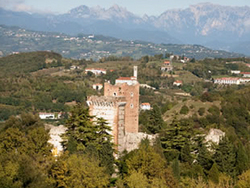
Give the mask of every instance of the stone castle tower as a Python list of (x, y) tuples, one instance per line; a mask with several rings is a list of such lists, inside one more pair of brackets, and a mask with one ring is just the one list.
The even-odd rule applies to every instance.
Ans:
[(128, 133), (138, 133), (139, 106), (139, 89), (140, 85), (137, 80), (137, 65), (134, 68), (134, 77), (121, 77), (117, 79), (115, 85), (108, 83), (108, 82), (104, 84), (104, 96), (99, 97), (97, 96), (92, 96), (88, 97), (87, 103), (90, 110), (90, 114), (99, 117), (105, 118), (112, 129), (112, 134), (114, 138), (114, 143), (118, 145), (118, 151), (122, 151), (124, 144), (124, 136)]

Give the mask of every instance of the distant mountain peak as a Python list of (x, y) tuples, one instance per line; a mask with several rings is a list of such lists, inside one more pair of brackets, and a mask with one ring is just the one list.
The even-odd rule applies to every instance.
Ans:
[(118, 10), (119, 11), (123, 9), (125, 9), (125, 8), (118, 6), (120, 5), (115, 4), (111, 7), (109, 8), (111, 9)]
[(70, 10), (69, 13), (76, 12), (82, 12), (88, 10), (90, 10), (88, 9), (90, 8), (85, 5), (81, 5), (77, 7)]
[(130, 12), (124, 7), (120, 6), (116, 4), (113, 5), (113, 6), (109, 8), (106, 12), (115, 12), (119, 14), (119, 13), (124, 14), (132, 14), (130, 15), (134, 14)]

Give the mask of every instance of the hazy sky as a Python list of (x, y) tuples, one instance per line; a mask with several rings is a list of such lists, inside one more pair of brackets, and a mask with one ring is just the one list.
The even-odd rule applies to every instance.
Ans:
[(85, 5), (91, 7), (96, 6), (100, 6), (107, 9), (115, 4), (127, 8), (127, 10), (141, 16), (145, 14), (152, 15), (159, 15), (168, 9), (174, 9), (179, 8), (183, 9), (189, 7), (189, 5), (192, 5), (204, 2), (208, 2), (216, 4), (232, 6), (250, 6), (250, 0), (0, 0), (0, 7), (4, 8), (18, 11), (39, 12), (64, 13), (68, 12), (71, 9), (81, 5)]

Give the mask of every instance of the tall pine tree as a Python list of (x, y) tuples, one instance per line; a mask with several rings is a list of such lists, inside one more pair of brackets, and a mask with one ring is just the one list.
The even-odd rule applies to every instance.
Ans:
[(229, 141), (227, 137), (224, 137), (220, 142), (217, 148), (213, 157), (218, 166), (218, 168), (221, 172), (225, 172), (227, 174), (231, 176), (235, 176), (236, 155), (235, 150), (233, 144)]
[[(184, 150), (188, 150), (190, 143), (191, 134), (189, 130), (190, 128), (190, 126), (185, 124), (183, 125), (175, 119), (169, 127), (162, 132), (161, 138), (161, 142), (166, 158), (170, 161), (176, 158), (177, 157), (181, 159), (182, 158), (185, 158), (185, 160), (190, 160), (187, 158), (191, 157), (186, 155), (190, 155)], [(182, 150), (183, 154), (182, 157), (180, 155)], [(185, 148), (185, 149), (182, 148), (186, 147)], [(184, 154), (185, 151), (185, 156)]]

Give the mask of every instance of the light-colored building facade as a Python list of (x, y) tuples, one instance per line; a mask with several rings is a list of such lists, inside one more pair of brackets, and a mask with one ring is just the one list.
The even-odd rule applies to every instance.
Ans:
[(51, 113), (39, 112), (39, 115), (40, 119), (55, 119), (55, 114), (53, 113)]
[(244, 75), (242, 76), (245, 77), (250, 77), (250, 72), (241, 72), (240, 74)]
[(98, 83), (97, 84), (93, 84), (92, 88), (95, 90), (99, 90), (98, 91), (102, 89), (103, 87), (103, 85)]
[(85, 73), (90, 72), (91, 72), (96, 75), (106, 74), (108, 72), (104, 69), (98, 68), (87, 68), (86, 70), (85, 68)]
[(140, 108), (142, 110), (150, 110), (151, 108), (151, 107), (150, 103), (141, 103)]
[(234, 84), (239, 85), (240, 83), (240, 78), (225, 77), (223, 78), (218, 78), (214, 79), (214, 83), (217, 84), (230, 85)]
[(178, 80), (177, 80), (173, 82), (173, 85), (176, 86), (180, 86), (184, 83), (182, 81)]
[(239, 70), (231, 70), (231, 74), (240, 74), (242, 72)]

